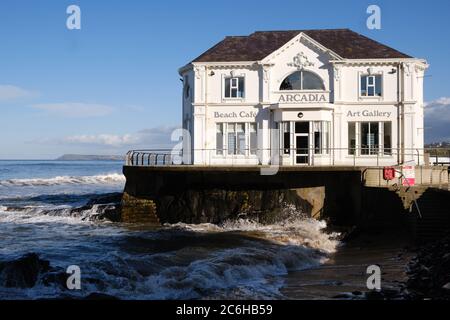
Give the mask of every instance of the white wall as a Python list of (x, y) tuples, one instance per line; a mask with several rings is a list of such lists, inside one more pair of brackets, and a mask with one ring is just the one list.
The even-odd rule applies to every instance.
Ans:
[[(237, 157), (213, 157), (200, 149), (215, 149), (215, 131), (217, 122), (256, 122), (258, 126), (258, 148), (270, 149), (269, 114), (272, 109), (275, 121), (296, 121), (299, 111), (304, 114), (303, 121), (326, 120), (332, 122), (332, 147), (344, 149), (348, 148), (348, 121), (392, 121), (392, 148), (402, 147), (406, 149), (423, 148), (423, 75), (426, 65), (421, 61), (412, 59), (382, 60), (371, 61), (341, 60), (313, 41), (300, 35), (293, 39), (287, 44), (261, 61), (249, 63), (194, 63), (181, 70), (180, 74), (187, 78), (193, 94), (190, 99), (183, 98), (183, 112), (186, 118), (190, 118), (193, 128), (194, 164), (257, 164), (256, 159), (245, 159)], [(277, 104), (280, 94), (279, 87), (284, 78), (299, 69), (293, 64), (293, 58), (300, 53), (306, 58), (304, 69), (316, 73), (324, 80), (326, 98), (325, 102)], [(372, 73), (382, 75), (382, 97), (360, 97), (360, 76), (368, 73), (369, 68)], [(245, 77), (245, 98), (226, 99), (223, 94), (224, 78), (232, 75)], [(317, 159), (317, 163), (343, 165), (355, 164), (354, 156), (349, 156), (346, 150), (337, 150), (327, 159)], [(383, 157), (361, 157), (358, 161), (363, 165), (389, 164), (397, 162), (395, 155)], [(270, 164), (270, 153), (263, 153), (259, 160), (264, 164)], [(233, 115), (229, 117), (217, 117), (218, 114)], [(405, 103), (399, 103), (397, 99), (402, 99)], [(401, 90), (397, 89), (400, 82)]]

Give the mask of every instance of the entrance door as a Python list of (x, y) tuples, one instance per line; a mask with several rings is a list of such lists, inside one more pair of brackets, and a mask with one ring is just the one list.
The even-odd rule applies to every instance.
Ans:
[(301, 164), (305, 165), (309, 164), (309, 122), (295, 122), (295, 159), (295, 164)]

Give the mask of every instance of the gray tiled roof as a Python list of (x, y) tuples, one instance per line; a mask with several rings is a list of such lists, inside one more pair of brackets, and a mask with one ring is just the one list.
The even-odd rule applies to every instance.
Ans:
[(279, 31), (261, 31), (255, 32), (247, 36), (229, 36), (193, 60), (193, 62), (222, 62), (245, 61), (258, 61), (264, 58), (281, 47), (297, 35), (302, 32), (304, 33), (325, 47), (333, 51), (343, 58), (352, 59), (402, 58), (411, 58), (411, 57), (394, 49), (380, 43), (348, 29), (327, 29), (325, 30), (301, 30)]

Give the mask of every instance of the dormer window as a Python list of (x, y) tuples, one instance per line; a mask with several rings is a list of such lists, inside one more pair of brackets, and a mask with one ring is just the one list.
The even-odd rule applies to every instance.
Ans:
[(244, 98), (245, 87), (244, 82), (244, 77), (226, 77), (225, 80), (224, 97), (227, 98)]
[(283, 80), (280, 86), (280, 90), (325, 90), (324, 84), (322, 80), (319, 76), (312, 72), (304, 70), (300, 70), (302, 71), (297, 71), (291, 74)]
[(380, 75), (362, 75), (360, 81), (361, 85), (360, 92), (360, 96), (363, 97), (381, 97), (382, 95), (382, 76)]

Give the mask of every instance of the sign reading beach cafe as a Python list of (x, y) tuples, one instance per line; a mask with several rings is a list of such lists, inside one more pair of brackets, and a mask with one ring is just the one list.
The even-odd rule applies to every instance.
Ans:
[(329, 102), (328, 94), (324, 93), (282, 93), (279, 95), (278, 102), (279, 104), (288, 103), (294, 103), (292, 104), (301, 103), (325, 103)]

